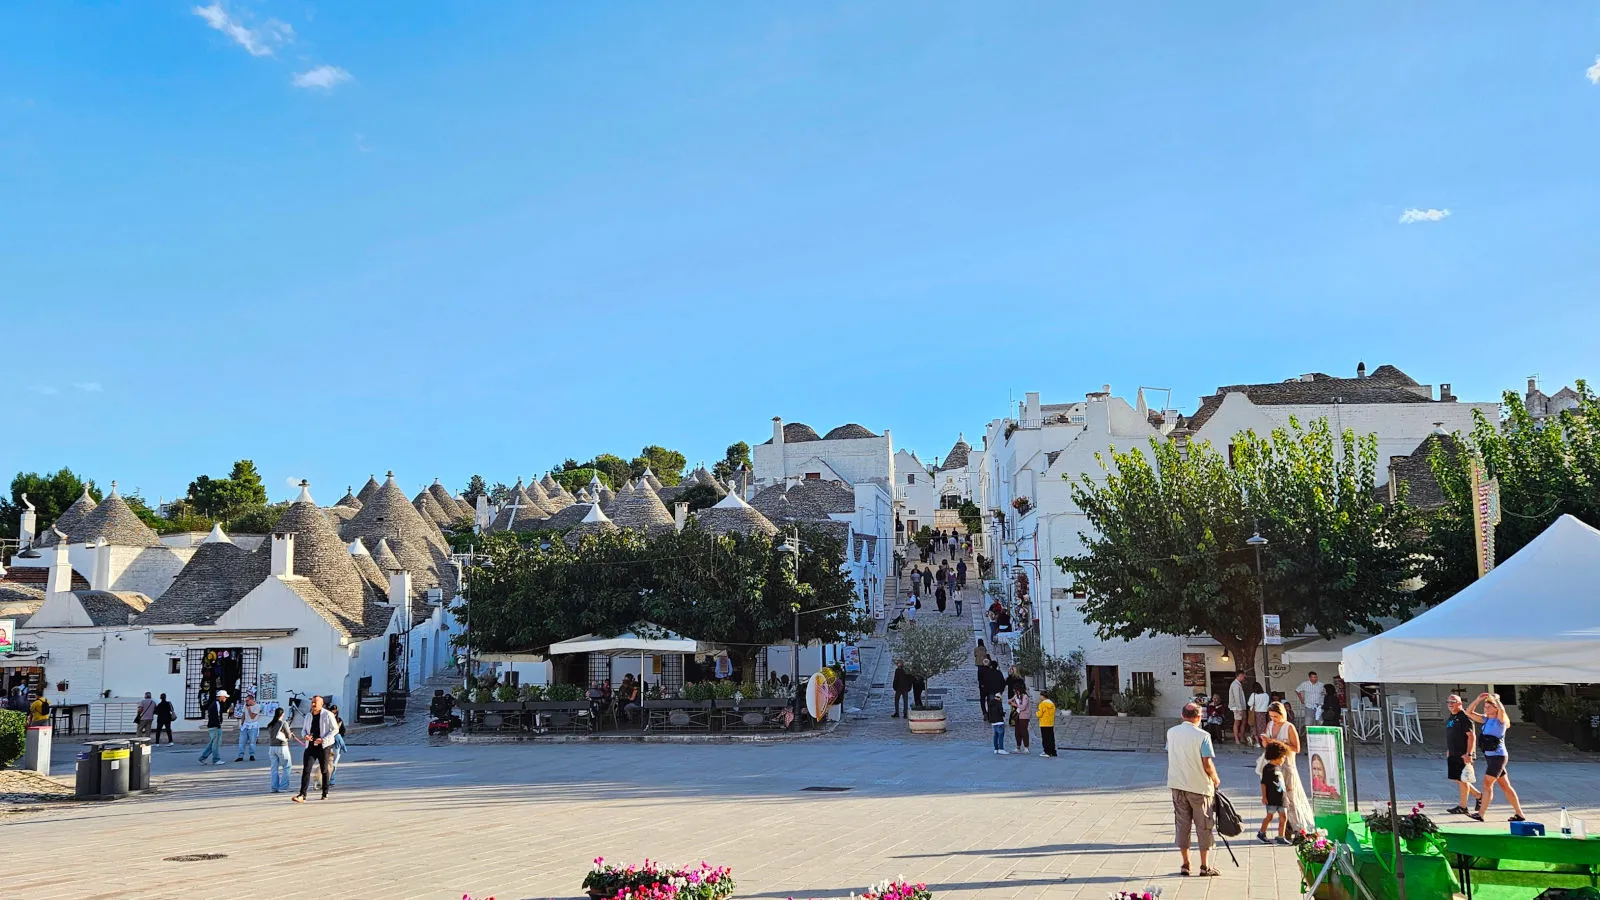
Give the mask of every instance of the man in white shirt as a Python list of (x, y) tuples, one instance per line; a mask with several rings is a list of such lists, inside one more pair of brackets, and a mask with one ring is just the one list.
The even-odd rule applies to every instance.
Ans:
[(239, 727), (238, 754), (235, 762), (243, 761), (247, 753), (250, 761), (256, 760), (254, 755), (262, 720), (262, 709), (252, 689), (246, 689), (243, 700), (236, 708), (236, 715), (240, 721)]
[(307, 717), (301, 742), (305, 747), (302, 760), (302, 783), (299, 793), (290, 798), (295, 802), (304, 803), (310, 783), (313, 762), (319, 766), (321, 779), (321, 798), (326, 800), (330, 784), (329, 756), (338, 733), (338, 724), (333, 714), (325, 708), (323, 698), (319, 695), (311, 697), (310, 713)]
[(1245, 672), (1238, 672), (1235, 679), (1229, 684), (1227, 702), (1228, 708), (1232, 715), (1233, 721), (1232, 730), (1235, 743), (1240, 744), (1244, 743), (1246, 728), (1246, 703)]
[(1198, 705), (1189, 703), (1182, 710), (1183, 722), (1169, 729), (1166, 736), (1166, 747), (1168, 758), (1168, 784), (1173, 800), (1177, 844), (1182, 858), (1182, 875), (1192, 874), (1189, 853), (1192, 829), (1198, 838), (1200, 859), (1199, 876), (1215, 876), (1221, 874), (1207, 864), (1209, 853), (1214, 844), (1214, 817), (1213, 798), (1220, 781), (1214, 765), (1215, 754), (1211, 736), (1201, 728), (1201, 711)]
[(1313, 671), (1308, 674), (1308, 679), (1297, 686), (1296, 693), (1300, 700), (1300, 708), (1305, 711), (1306, 718), (1304, 724), (1320, 724), (1321, 718), (1321, 711), (1324, 689), (1318, 682), (1318, 674)]

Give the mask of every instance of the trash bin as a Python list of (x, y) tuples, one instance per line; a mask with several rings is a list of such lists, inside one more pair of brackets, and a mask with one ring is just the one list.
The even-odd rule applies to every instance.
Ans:
[(76, 755), (75, 797), (79, 799), (93, 799), (99, 795), (100, 763), (98, 748), (91, 748)]
[(152, 748), (151, 739), (146, 737), (129, 738), (130, 749), (129, 768), (129, 792), (141, 792), (149, 789)]
[(48, 776), (50, 772), (50, 761), (52, 749), (53, 728), (48, 724), (42, 725), (28, 726), (26, 730), (25, 745), (21, 768), (25, 770)]
[(106, 742), (100, 752), (100, 796), (109, 798), (126, 796), (129, 792), (130, 759), (131, 755), (129, 743), (125, 741)]

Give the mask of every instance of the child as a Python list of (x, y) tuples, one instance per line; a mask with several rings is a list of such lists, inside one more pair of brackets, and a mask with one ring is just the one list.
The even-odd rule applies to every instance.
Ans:
[(1049, 694), (1041, 694), (1036, 710), (1042, 745), (1040, 757), (1057, 757), (1054, 729), (1054, 722), (1056, 714), (1056, 707)]
[(1287, 845), (1291, 843), (1286, 836), (1287, 819), (1285, 809), (1285, 782), (1281, 767), (1288, 753), (1287, 745), (1278, 741), (1267, 741), (1264, 750), (1264, 763), (1261, 774), (1261, 798), (1266, 811), (1262, 824), (1258, 831), (1258, 839), (1261, 843), (1270, 844), (1275, 842), (1267, 837), (1266, 832), (1275, 814), (1278, 820), (1276, 844)]

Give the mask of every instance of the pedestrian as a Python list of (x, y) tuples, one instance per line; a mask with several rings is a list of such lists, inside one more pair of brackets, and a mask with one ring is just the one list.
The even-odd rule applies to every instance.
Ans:
[(274, 709), (272, 718), (266, 727), (269, 767), (269, 785), (271, 792), (277, 793), (289, 790), (292, 768), (292, 759), (290, 753), (290, 741), (293, 733), (284, 717), (284, 710), (279, 707)]
[(1269, 724), (1268, 709), (1272, 701), (1270, 695), (1266, 693), (1260, 682), (1252, 682), (1247, 702), (1251, 715), (1252, 729), (1258, 743)]
[(947, 597), (946, 588), (942, 582), (935, 588), (935, 603), (937, 611), (941, 615), (945, 614), (947, 603)]
[[(1508, 713), (1498, 694), (1482, 693), (1464, 712), (1474, 722), (1482, 726), (1481, 738), (1485, 759), (1485, 767), (1482, 790), (1476, 810), (1468, 814), (1470, 818), (1482, 821), (1492, 801), (1496, 784), (1502, 789), (1513, 808), (1512, 822), (1525, 821), (1518, 794), (1512, 786), (1506, 771), (1509, 759), (1506, 743), (1506, 733), (1511, 723)], [(1482, 712), (1477, 711), (1481, 704)]]
[(927, 679), (918, 673), (912, 673), (913, 706), (918, 709), (923, 709), (923, 695), (927, 688)]
[(923, 589), (923, 593), (931, 593), (932, 587), (932, 571), (926, 566), (922, 569), (921, 577)]
[(920, 597), (913, 596), (904, 611), (904, 615), (909, 623), (915, 624), (917, 611), (921, 606)]
[(1001, 616), (1005, 611), (999, 600), (993, 600), (987, 610), (986, 616), (988, 621), (989, 639), (992, 643), (997, 640)]
[(896, 660), (894, 673), (891, 685), (894, 693), (894, 712), (890, 718), (899, 718), (903, 709), (909, 718), (909, 697), (913, 684), (913, 680), (910, 674), (905, 669), (902, 661)]
[(1275, 843), (1267, 835), (1267, 830), (1276, 815), (1277, 821), (1276, 844), (1287, 845), (1291, 843), (1286, 836), (1287, 823), (1285, 778), (1283, 772), (1284, 760), (1288, 752), (1287, 747), (1279, 741), (1269, 741), (1264, 749), (1264, 762), (1260, 777), (1261, 801), (1265, 809), (1265, 814), (1258, 832), (1258, 841), (1265, 844)]
[(1041, 738), (1042, 749), (1040, 757), (1057, 757), (1054, 723), (1057, 709), (1055, 704), (1049, 694), (1042, 692), (1035, 711)]
[(218, 766), (225, 763), (221, 756), (222, 730), (224, 718), (223, 702), (230, 698), (227, 690), (218, 690), (206, 706), (204, 712), (208, 734), (208, 742), (199, 759), (201, 764), (206, 764), (209, 758)]
[(987, 664), (989, 660), (989, 654), (982, 638), (979, 638), (974, 651), (974, 660), (975, 664), (981, 671)]
[[(1285, 808), (1289, 818), (1289, 825), (1298, 832), (1315, 831), (1314, 814), (1298, 774), (1297, 757), (1303, 748), (1296, 728), (1288, 719), (1288, 711), (1281, 702), (1272, 702), (1269, 707), (1269, 724), (1260, 736), (1263, 749), (1268, 742), (1275, 741), (1285, 745), (1287, 752), (1282, 768), (1285, 785)], [(1265, 755), (1257, 760), (1258, 772), (1265, 762)]]
[(1331, 683), (1325, 683), (1321, 711), (1320, 724), (1324, 726), (1338, 726), (1342, 724), (1342, 703), (1337, 687)]
[(954, 604), (955, 615), (959, 617), (963, 616), (963, 599), (961, 590), (959, 588), (953, 592), (952, 597)]
[(1006, 723), (1006, 714), (998, 694), (987, 696), (985, 703), (985, 719), (992, 726), (993, 744), (993, 752), (997, 755), (1008, 755), (1008, 751), (1004, 750), (1004, 739)]
[(964, 559), (957, 562), (956, 571), (956, 586), (957, 590), (961, 590), (966, 587), (967, 571), (967, 565)]
[(146, 692), (136, 711), (135, 720), (137, 735), (144, 736), (150, 733), (155, 715), (156, 702), (152, 698), (151, 692)]
[(1235, 679), (1229, 684), (1227, 705), (1232, 717), (1232, 731), (1233, 741), (1236, 745), (1244, 743), (1246, 734), (1248, 730), (1246, 718), (1247, 704), (1245, 684), (1246, 675), (1242, 671), (1236, 673)]
[(1449, 715), (1445, 722), (1446, 735), (1447, 779), (1458, 784), (1458, 804), (1446, 811), (1453, 814), (1467, 814), (1469, 794), (1476, 797), (1481, 794), (1472, 783), (1474, 779), (1467, 776), (1466, 770), (1475, 757), (1477, 738), (1473, 720), (1464, 712), (1461, 698), (1456, 694), (1449, 694), (1446, 703)]
[(238, 753), (235, 762), (243, 761), (247, 753), (249, 761), (255, 761), (255, 749), (260, 730), (262, 709), (255, 696), (253, 690), (246, 690), (243, 700), (238, 706), (236, 716), (240, 721), (239, 726)]
[(51, 705), (42, 693), (29, 704), (29, 725), (44, 725), (49, 724), (51, 717)]
[(1012, 722), (1014, 729), (1014, 740), (1016, 751), (1025, 756), (1031, 752), (1030, 725), (1033, 713), (1033, 705), (1031, 696), (1024, 684), (1020, 691), (1014, 694), (1010, 701), (1012, 709)]
[(302, 756), (302, 779), (299, 793), (290, 798), (295, 802), (305, 802), (314, 763), (318, 766), (321, 780), (321, 798), (326, 800), (330, 786), (328, 753), (338, 732), (338, 723), (332, 713), (325, 708), (322, 696), (316, 695), (311, 698), (310, 713), (307, 717), (303, 736), (300, 740), (305, 749)]
[(1170, 728), (1165, 735), (1168, 766), (1167, 782), (1173, 801), (1176, 841), (1182, 860), (1180, 874), (1187, 876), (1192, 872), (1190, 857), (1191, 831), (1199, 839), (1199, 876), (1216, 876), (1221, 873), (1208, 865), (1209, 853), (1214, 844), (1214, 796), (1220, 780), (1215, 767), (1215, 752), (1211, 737), (1200, 726), (1201, 709), (1191, 702), (1183, 707), (1181, 723)]
[(167, 734), (169, 745), (173, 743), (172, 723), (175, 719), (175, 709), (168, 699), (166, 693), (160, 693), (158, 702), (155, 707), (155, 744), (159, 745), (159, 739), (163, 731)]
[(978, 687), (980, 710), (986, 717), (989, 711), (989, 699), (1003, 694), (1005, 690), (1005, 679), (998, 667), (997, 661), (991, 657), (985, 657), (985, 663), (978, 668)]
[(1027, 685), (1017, 666), (1013, 665), (1009, 668), (1005, 683), (1005, 688), (1008, 698), (1027, 693)]
[(335, 783), (338, 766), (347, 749), (345, 741), (345, 724), (337, 705), (330, 705), (329, 710), (333, 714), (337, 724), (337, 729), (328, 769), (328, 777), (330, 786)]
[(1310, 724), (1315, 724), (1321, 721), (1321, 707), (1324, 695), (1323, 686), (1318, 683), (1318, 674), (1313, 671), (1308, 674), (1308, 678), (1297, 686), (1295, 693), (1299, 699), (1301, 708), (1305, 713), (1305, 723)]

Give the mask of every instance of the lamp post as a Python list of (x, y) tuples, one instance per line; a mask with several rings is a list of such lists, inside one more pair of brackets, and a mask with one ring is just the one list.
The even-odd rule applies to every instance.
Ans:
[(1262, 675), (1267, 694), (1271, 693), (1270, 676), (1268, 669), (1268, 653), (1267, 648), (1264, 597), (1264, 578), (1262, 564), (1262, 552), (1269, 542), (1260, 535), (1258, 527), (1254, 534), (1246, 540), (1246, 544), (1254, 549), (1255, 555), (1258, 592), (1258, 603), (1262, 632), (1261, 652), (1262, 662)]
[[(793, 617), (794, 646), (791, 651), (791, 688), (798, 688), (798, 654), (800, 646), (800, 605), (794, 602), (791, 606)], [(795, 580), (798, 586), (800, 575), (800, 544), (798, 527), (794, 527), (791, 536), (786, 536), (786, 540), (775, 549), (780, 552), (792, 554)]]

